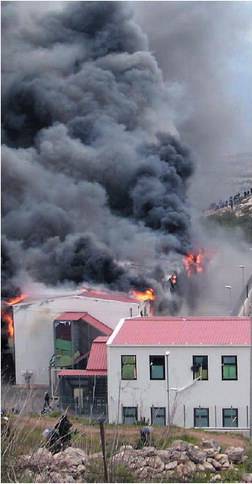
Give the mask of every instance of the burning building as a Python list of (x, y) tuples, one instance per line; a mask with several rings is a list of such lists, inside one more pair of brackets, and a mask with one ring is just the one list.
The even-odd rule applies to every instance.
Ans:
[(97, 336), (109, 336), (121, 317), (132, 317), (149, 314), (151, 310), (151, 302), (147, 300), (142, 301), (133, 296), (129, 296), (122, 293), (110, 292), (87, 289), (84, 289), (78, 293), (69, 293), (63, 296), (51, 297), (42, 296), (35, 299), (28, 298), (13, 306), (14, 322), (15, 362), (16, 384), (22, 385), (26, 383), (27, 375), (30, 375), (30, 384), (35, 385), (48, 385), (50, 377), (49, 367), (60, 368), (85, 368), (92, 342)]

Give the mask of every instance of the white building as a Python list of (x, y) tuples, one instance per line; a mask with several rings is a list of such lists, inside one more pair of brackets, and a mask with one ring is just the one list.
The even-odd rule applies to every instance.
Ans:
[[(54, 333), (54, 322), (63, 312), (85, 312), (95, 318), (108, 327), (113, 329), (121, 317), (138, 316), (141, 311), (148, 312), (148, 303), (142, 303), (132, 297), (119, 293), (97, 291), (85, 289), (81, 293), (55, 297), (42, 297), (35, 300), (28, 298), (21, 303), (13, 306), (14, 320), (15, 359), (16, 379), (16, 384), (25, 384), (25, 375), (31, 374), (31, 385), (48, 385), (49, 381), (49, 362), (55, 352)], [(107, 334), (104, 331), (97, 334)]]
[(144, 418), (153, 424), (171, 424), (187, 427), (232, 428), (247, 429), (249, 425), (249, 399), (251, 370), (250, 365), (251, 322), (250, 318), (224, 317), (171, 318), (167, 317), (155, 317), (122, 319), (107, 342), (108, 354), (108, 396), (109, 422), (130, 423)]

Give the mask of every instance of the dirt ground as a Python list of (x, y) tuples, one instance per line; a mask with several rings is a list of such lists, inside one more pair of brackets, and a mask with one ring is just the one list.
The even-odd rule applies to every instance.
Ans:
[[(202, 439), (213, 439), (219, 443), (224, 448), (229, 446), (242, 447), (247, 447), (249, 444), (249, 439), (240, 434), (227, 432), (214, 432), (195, 429), (187, 429), (172, 427), (170, 430), (165, 427), (154, 427), (151, 434), (154, 441), (163, 441), (183, 438), (186, 440), (200, 443)], [(105, 424), (106, 439), (110, 441), (116, 439), (122, 442), (132, 444), (138, 440), (140, 427), (136, 426), (126, 426), (122, 425), (114, 426)], [(54, 426), (58, 419), (52, 417), (44, 416), (20, 417), (19, 415), (18, 419), (19, 425), (24, 426), (27, 430), (36, 428), (37, 430), (42, 432), (45, 428)], [(99, 440), (99, 425), (87, 425), (82, 423), (77, 419), (70, 417), (74, 429), (78, 429), (78, 433), (89, 440)]]

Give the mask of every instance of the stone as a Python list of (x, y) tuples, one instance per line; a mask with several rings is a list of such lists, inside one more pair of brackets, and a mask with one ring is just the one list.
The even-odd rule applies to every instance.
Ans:
[(43, 448), (40, 448), (30, 456), (30, 464), (32, 464), (34, 466), (38, 466), (40, 467), (48, 465), (53, 462), (53, 456), (47, 449)]
[(199, 472), (205, 472), (205, 469), (204, 464), (196, 464), (196, 471)]
[(157, 449), (154, 447), (143, 447), (143, 448), (140, 452), (139, 451), (140, 455), (149, 456), (156, 456), (157, 454)]
[(219, 443), (212, 439), (202, 439), (202, 448), (204, 449), (208, 449), (212, 448), (218, 451), (219, 452), (221, 448), (219, 444)]
[(80, 475), (80, 473), (84, 473), (86, 469), (85, 465), (81, 464), (77, 466), (77, 471)]
[(205, 453), (206, 451), (207, 457), (212, 457), (213, 459), (218, 452), (216, 449), (212, 448), (208, 448), (204, 449)]
[(159, 457), (163, 460), (164, 463), (168, 463), (172, 460), (171, 455), (172, 457), (172, 453), (170, 449), (165, 449), (167, 450), (159, 450), (158, 453)]
[(70, 459), (73, 465), (85, 464), (87, 461), (88, 457), (85, 451), (81, 449), (77, 448), (69, 447), (66, 449), (65, 449), (63, 453)]
[(244, 448), (240, 447), (230, 447), (226, 449), (226, 453), (230, 462), (232, 462), (238, 464), (243, 462), (244, 458), (245, 451)]
[(222, 465), (221, 464), (221, 463), (213, 458), (207, 458), (207, 461), (211, 463), (215, 468), (217, 470), (221, 470)]
[(205, 461), (207, 462), (204, 462), (204, 469), (206, 472), (210, 472), (215, 473), (216, 471), (215, 467), (209, 462)]
[[(135, 450), (134, 449), (132, 445), (122, 445), (119, 450), (119, 452), (127, 451), (131, 450)], [(99, 454), (101, 454), (100, 452)]]
[(177, 461), (173, 461), (165, 465), (165, 469), (168, 471), (173, 470), (177, 467), (178, 463)]
[(210, 482), (217, 482), (222, 481), (222, 478), (220, 474), (215, 474), (215, 475), (211, 477)]
[(206, 452), (202, 451), (195, 446), (188, 449), (187, 454), (192, 461), (197, 464), (198, 463), (202, 463), (206, 460), (206, 456), (207, 456)]
[(184, 464), (183, 475), (185, 476), (189, 476), (193, 474), (196, 470), (196, 464), (194, 462), (190, 461), (189, 461)]
[(233, 465), (231, 464), (227, 461), (225, 462), (221, 465), (221, 470), (226, 470), (228, 469)]
[(182, 452), (187, 450), (189, 446), (190, 445), (186, 442), (182, 440), (177, 440), (173, 441), (173, 442), (171, 446), (171, 448)]
[(252, 483), (252, 473), (246, 473), (242, 475), (242, 482), (248, 483)]
[(179, 478), (182, 478), (184, 475), (184, 466), (183, 464), (179, 464), (176, 469), (176, 473)]
[(219, 461), (222, 465), (224, 462), (228, 462), (228, 456), (225, 454), (219, 454), (219, 453), (215, 455), (215, 460)]

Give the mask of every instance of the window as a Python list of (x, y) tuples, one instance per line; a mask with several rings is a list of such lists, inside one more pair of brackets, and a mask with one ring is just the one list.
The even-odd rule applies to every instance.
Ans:
[(163, 356), (150, 356), (150, 360), (149, 358), (150, 364), (150, 379), (153, 380), (164, 380), (165, 378), (165, 357)]
[(195, 379), (200, 377), (201, 380), (208, 380), (208, 356), (202, 356), (194, 355), (193, 358), (193, 379)]
[(223, 427), (238, 427), (238, 409), (236, 408), (224, 408), (223, 410), (222, 408), (223, 418)]
[(209, 427), (209, 409), (207, 408), (194, 408), (194, 427)]
[(151, 407), (151, 423), (155, 425), (159, 425), (164, 426), (166, 425), (166, 411), (165, 407)]
[(134, 355), (122, 355), (121, 358), (121, 376), (122, 380), (134, 380), (137, 378), (136, 365), (136, 356)]
[(136, 423), (138, 419), (137, 416), (137, 407), (123, 407), (123, 423), (126, 424), (132, 424)]
[(222, 356), (222, 380), (237, 380), (238, 376), (237, 375), (237, 356)]

